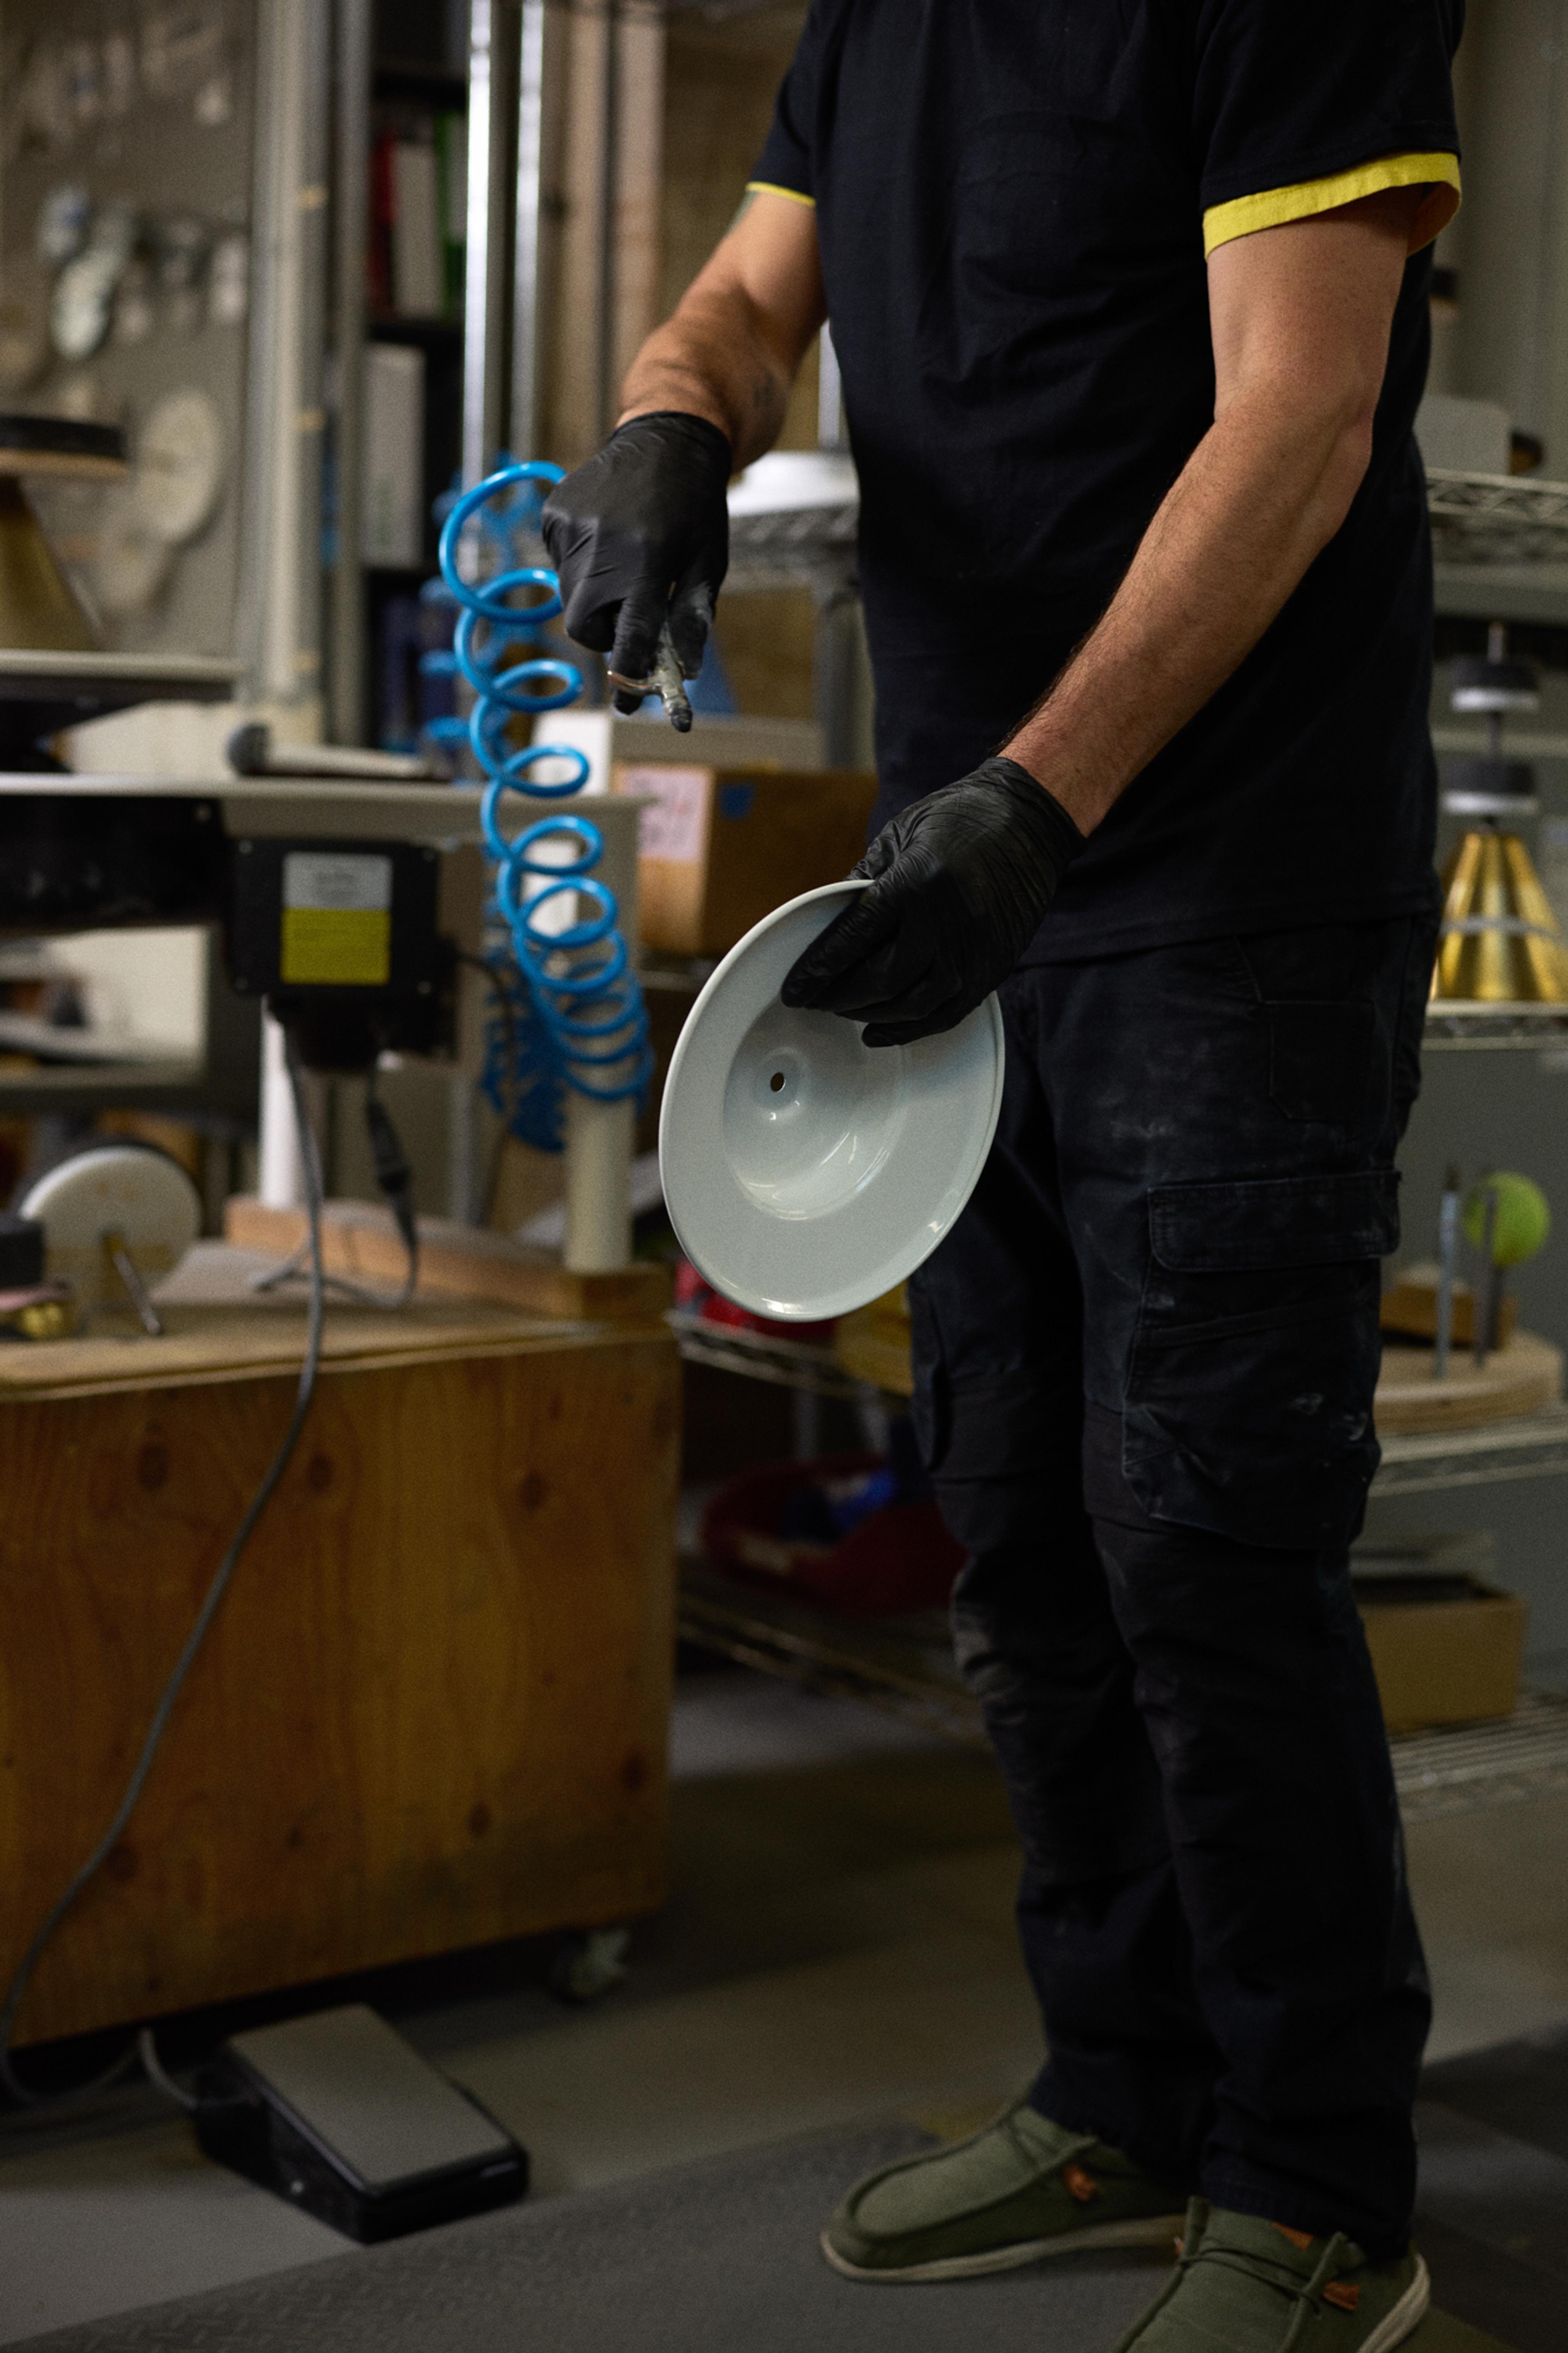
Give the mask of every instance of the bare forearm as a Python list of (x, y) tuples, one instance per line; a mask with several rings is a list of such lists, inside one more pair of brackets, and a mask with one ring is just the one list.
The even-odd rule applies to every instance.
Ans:
[(1282, 385), (1262, 381), (1239, 396), (1209, 430), (1157, 512), (1107, 613), (1036, 711), (1005, 746), (1007, 754), (1044, 781), (1085, 833), (1093, 829), (1132, 778), (1203, 706), (1262, 636), (1320, 551), (1339, 528), (1363, 474), (1370, 444), (1370, 420), (1330, 401), (1304, 416)]
[(621, 421), (655, 410), (679, 409), (705, 417), (729, 438), (738, 469), (771, 448), (783, 425), (790, 387), (790, 372), (771, 345), (752, 303), (740, 288), (707, 292), (694, 290), (668, 322), (655, 332), (641, 349), (625, 381)]
[(735, 467), (745, 466), (773, 445), (783, 426), (790, 387), (826, 312), (813, 209), (778, 191), (750, 191), (731, 228), (685, 295), (672, 318), (647, 339), (625, 380), (622, 419), (662, 409), (679, 409), (703, 417), (728, 437)]
[(1106, 616), (1006, 749), (1066, 806), (1083, 831), (1092, 830), (1128, 784), (1222, 685), (1272, 622), (1309, 566), (1342, 522), (1364, 472), (1419, 190), (1384, 190), (1330, 213), (1223, 243), (1209, 259), (1210, 316), (1215, 364), (1215, 420), (1158, 511)]

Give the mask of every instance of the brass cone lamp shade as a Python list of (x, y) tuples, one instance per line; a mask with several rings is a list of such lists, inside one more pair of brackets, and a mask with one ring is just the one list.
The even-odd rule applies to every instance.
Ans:
[(30, 650), (94, 651), (98, 638), (82, 608), (56, 564), (47, 540), (18, 480), (0, 475), (0, 647)]
[(1452, 704), (1457, 712), (1480, 714), (1485, 722), (1485, 756), (1462, 760), (1453, 766), (1443, 803), (1448, 813), (1471, 820), (1442, 872), (1444, 904), (1430, 995), (1433, 1005), (1512, 1006), (1568, 1004), (1568, 953), (1559, 923), (1521, 839), (1499, 822), (1534, 816), (1539, 809), (1530, 765), (1505, 757), (1502, 733), (1504, 715), (1536, 710), (1540, 702), (1535, 674), (1528, 663), (1510, 656), (1505, 626), (1491, 624), (1485, 656), (1461, 656), (1454, 662)]
[(19, 479), (26, 474), (89, 480), (111, 480), (126, 472), (125, 440), (121, 428), (86, 421), (19, 413), (0, 413), (0, 649), (92, 653), (99, 649), (99, 635), (60, 571)]
[(1434, 1002), (1452, 1000), (1471, 1003), (1568, 1003), (1568, 946), (1524, 845), (1519, 837), (1484, 824), (1464, 833), (1443, 872), (1444, 904), (1431, 996)]

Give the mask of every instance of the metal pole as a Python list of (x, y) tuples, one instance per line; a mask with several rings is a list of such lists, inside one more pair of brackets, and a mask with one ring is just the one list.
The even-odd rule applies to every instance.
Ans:
[(295, 521), (295, 557), (301, 581), (300, 631), (296, 656), (297, 694), (315, 702), (317, 735), (321, 724), (326, 586), (321, 560), (322, 479), (326, 426), (326, 331), (331, 259), (328, 235), (331, 137), (329, 90), (331, 32), (330, 0), (305, 0), (300, 86), (302, 174), (297, 198), (300, 214), (301, 404), (298, 415), (300, 507)]
[(468, 40), (468, 259), (463, 279), (463, 487), (470, 491), (484, 471), (484, 364), (489, 339), (489, 82), (491, 79), (491, 58), (489, 55), (489, 23), (491, 19), (491, 0), (473, 0)]
[(619, 107), (620, 13), (618, 0), (605, 0), (606, 20), (603, 67), (601, 171), (597, 432), (600, 438), (608, 435), (615, 423), (618, 402), (616, 336), (617, 276), (618, 181), (616, 168)]
[(472, 0), (468, 84), (467, 242), (465, 287), (462, 470), (464, 487), (472, 487), (482, 478), (489, 451), (487, 446), (486, 389), (490, 354), (489, 281), (491, 105), (492, 62), (491, 50), (492, 0)]
[(336, 360), (336, 456), (337, 520), (331, 639), (330, 732), (333, 741), (352, 744), (363, 742), (365, 732), (363, 554), (364, 346), (373, 0), (338, 0), (337, 76), (335, 142), (333, 339)]
[(522, 0), (521, 15), (520, 72), (515, 216), (510, 445), (517, 457), (526, 459), (538, 454), (541, 323), (541, 245), (544, 126), (544, 56), (546, 0)]
[(837, 451), (846, 448), (843, 414), (841, 376), (829, 325), (825, 324), (819, 333), (818, 448)]
[(479, 481), (508, 433), (510, 420), (508, 396), (510, 317), (512, 286), (511, 241), (519, 12), (514, 0), (472, 0), (469, 91), (468, 240), (465, 299), (463, 476), (466, 488)]
[(262, 0), (258, 8), (254, 270), (242, 503), (238, 649), (247, 663), (246, 697), (290, 703), (319, 697), (321, 667), (321, 458), (324, 422), (322, 362), (325, 317), (328, 126), (326, 0)]

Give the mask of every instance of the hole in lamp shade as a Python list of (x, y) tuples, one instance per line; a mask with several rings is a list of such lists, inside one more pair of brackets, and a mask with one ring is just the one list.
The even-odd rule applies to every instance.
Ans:
[(772, 1076), (769, 1082), (771, 1090), (775, 1092), (782, 1091), (786, 1083), (785, 1074), (782, 1071), (776, 1071)]

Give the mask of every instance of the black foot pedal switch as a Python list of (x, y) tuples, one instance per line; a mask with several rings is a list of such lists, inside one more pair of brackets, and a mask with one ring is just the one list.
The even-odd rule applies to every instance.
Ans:
[(501, 2205), (523, 2196), (528, 2185), (528, 2154), (470, 2097), (427, 2063), (368, 2006), (351, 2005), (241, 2033), (226, 2043), (203, 2072), (196, 2133), (206, 2154), (361, 2242), (380, 2241)]

